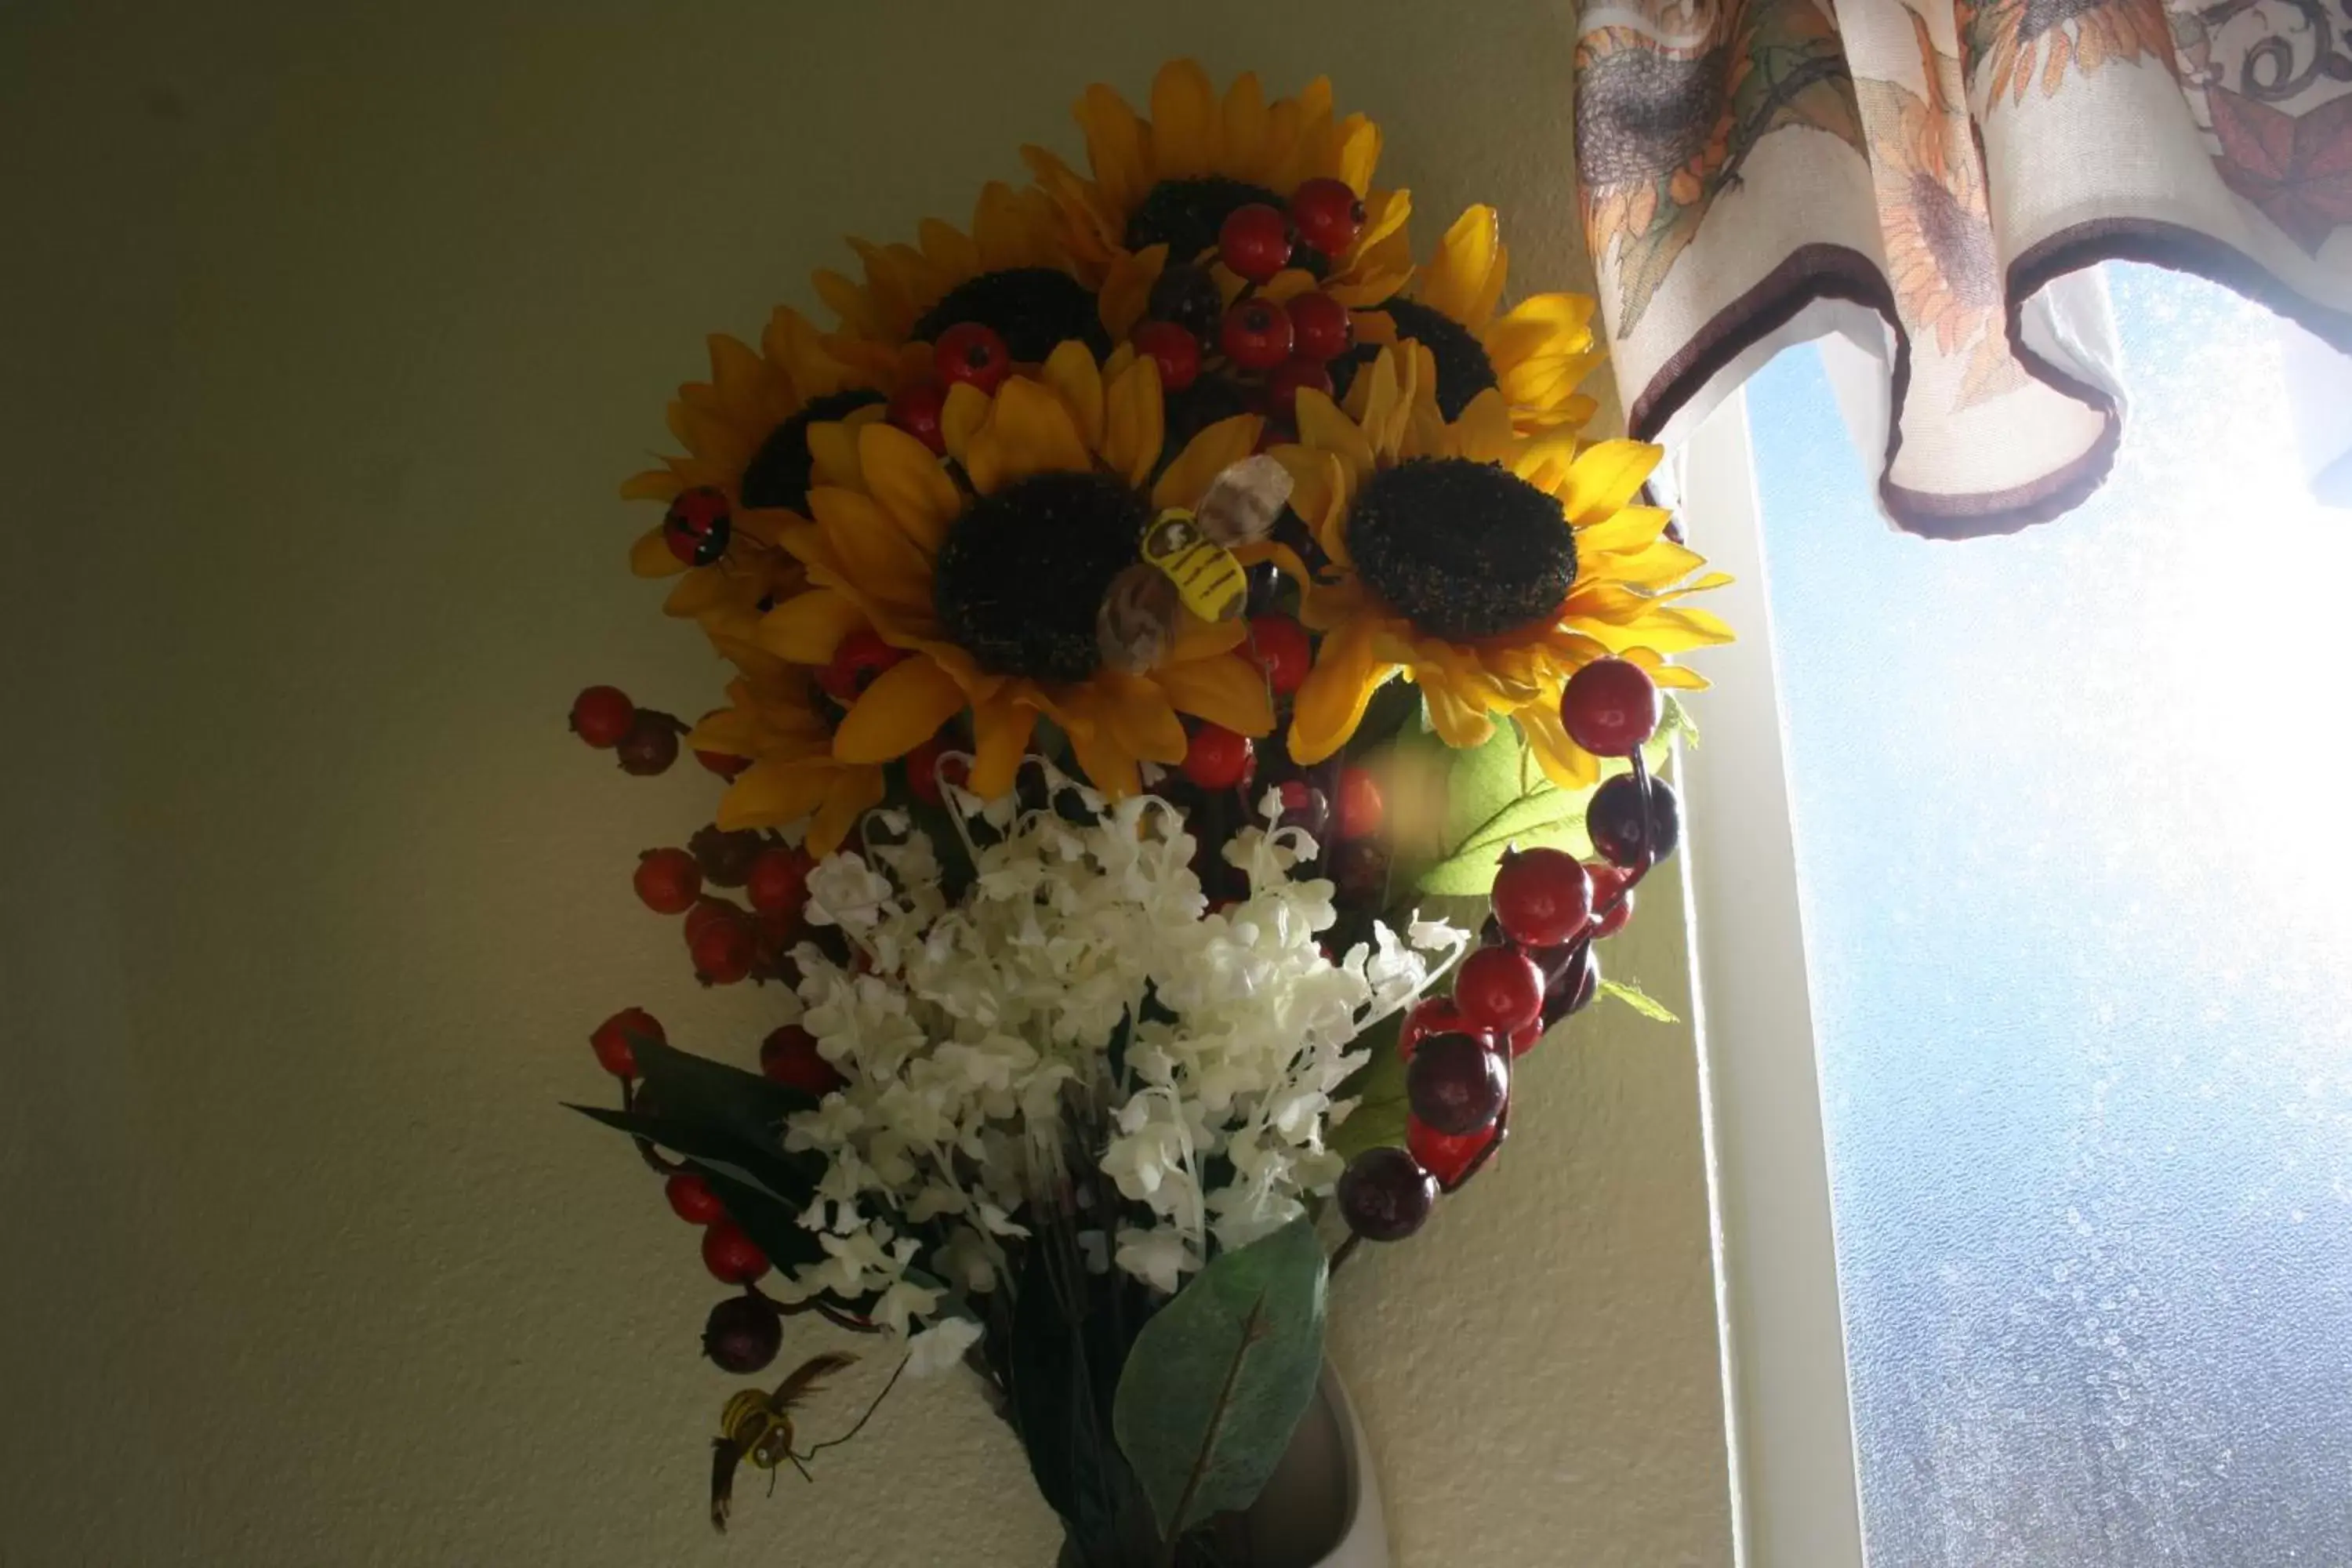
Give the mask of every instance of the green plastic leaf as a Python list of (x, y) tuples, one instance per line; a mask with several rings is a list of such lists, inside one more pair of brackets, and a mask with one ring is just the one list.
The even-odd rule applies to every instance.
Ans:
[(1643, 1016), (1654, 1021), (1672, 1024), (1680, 1022), (1678, 1016), (1635, 985), (1611, 980), (1602, 980), (1599, 987), (1600, 992), (1623, 1003)]
[(1258, 1241), (1213, 1260), (1139, 1333), (1120, 1378), (1114, 1405), (1114, 1436), (1149, 1497), (1164, 1539), (1172, 1540), (1212, 1514), (1247, 1507), (1265, 1486), (1312, 1399), (1321, 1365), (1327, 1263), (1311, 1223), (1302, 1217)]
[(1396, 1019), (1382, 1025), (1377, 1038), (1370, 1041), (1370, 1054), (1364, 1065), (1349, 1077), (1340, 1092), (1342, 1097), (1356, 1099), (1357, 1104), (1348, 1116), (1330, 1130), (1328, 1144), (1331, 1152), (1349, 1161), (1369, 1148), (1403, 1145), (1409, 1110), (1405, 1090), (1405, 1064), (1395, 1048)]

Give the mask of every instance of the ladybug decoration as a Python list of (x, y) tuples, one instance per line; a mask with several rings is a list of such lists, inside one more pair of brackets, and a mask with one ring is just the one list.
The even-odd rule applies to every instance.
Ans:
[(731, 535), (730, 507), (725, 493), (717, 488), (703, 486), (686, 489), (671, 503), (664, 521), (664, 539), (672, 554), (688, 564), (705, 567), (723, 555)]

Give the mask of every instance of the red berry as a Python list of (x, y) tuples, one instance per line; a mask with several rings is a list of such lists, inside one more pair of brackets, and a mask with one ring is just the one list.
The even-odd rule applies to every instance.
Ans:
[(757, 939), (749, 922), (740, 920), (713, 921), (703, 926), (689, 943), (689, 952), (698, 979), (708, 984), (734, 984), (749, 977), (757, 959)]
[(751, 759), (727, 753), (698, 749), (694, 753), (697, 762), (709, 772), (730, 783), (751, 765)]
[(1507, 1100), (1508, 1079), (1507, 1057), (1493, 1048), (1486, 1037), (1451, 1032), (1430, 1037), (1420, 1043), (1406, 1071), (1407, 1098), (1412, 1112), (1437, 1131), (1459, 1136), (1487, 1128), (1495, 1121)]
[(1591, 933), (1596, 940), (1612, 937), (1622, 930), (1632, 918), (1634, 906), (1634, 893), (1631, 885), (1632, 872), (1614, 867), (1594, 866), (1591, 869), (1595, 890)]
[(703, 875), (692, 854), (684, 849), (672, 847), (643, 851), (633, 879), (636, 893), (648, 908), (661, 914), (681, 914), (692, 906), (700, 891)]
[(1278, 806), (1276, 827), (1297, 827), (1318, 838), (1322, 835), (1329, 815), (1328, 801), (1322, 792), (1296, 778), (1283, 781), (1277, 790)]
[(1606, 658), (1583, 666), (1571, 676), (1563, 691), (1560, 717), (1570, 739), (1585, 751), (1601, 757), (1627, 757), (1654, 734), (1663, 716), (1659, 691), (1646, 670), (1628, 660)]
[(908, 753), (905, 763), (908, 790), (919, 800), (934, 806), (943, 805), (943, 781), (963, 788), (969, 778), (969, 764), (961, 758), (943, 763), (948, 743), (936, 736)]
[(1220, 328), (1220, 345), (1226, 356), (1243, 369), (1267, 371), (1284, 363), (1292, 354), (1292, 330), (1289, 317), (1281, 306), (1262, 299), (1244, 300), (1228, 310)]
[(1364, 205), (1353, 189), (1343, 181), (1327, 176), (1311, 179), (1296, 187), (1289, 204), (1290, 217), (1301, 239), (1318, 253), (1334, 258), (1343, 255), (1356, 241), (1367, 218)]
[(1320, 363), (1302, 358), (1293, 358), (1276, 368), (1268, 377), (1265, 393), (1268, 412), (1284, 421), (1296, 421), (1296, 398), (1302, 390), (1315, 390), (1328, 397), (1333, 394), (1334, 384), (1327, 368)]
[(691, 1224), (709, 1226), (725, 1219), (725, 1210), (703, 1176), (695, 1172), (686, 1171), (668, 1176), (665, 1187), (666, 1196), (670, 1206), (678, 1217)]
[(1461, 1183), (1478, 1156), (1496, 1141), (1497, 1134), (1493, 1126), (1463, 1135), (1443, 1134), (1413, 1117), (1408, 1116), (1406, 1150), (1444, 1187), (1449, 1189)]
[(1289, 261), (1293, 241), (1289, 218), (1279, 209), (1265, 203), (1249, 203), (1234, 208), (1225, 218), (1219, 231), (1218, 258), (1231, 271), (1252, 283), (1265, 283), (1283, 269)]
[(635, 1077), (636, 1071), (632, 1038), (648, 1038), (657, 1043), (667, 1044), (665, 1030), (659, 1022), (642, 1008), (629, 1007), (609, 1017), (592, 1033), (591, 1044), (601, 1067), (616, 1077)]
[(886, 415), (888, 422), (916, 437), (935, 453), (942, 454), (946, 451), (942, 420), (946, 394), (945, 386), (935, 380), (924, 380), (909, 383), (890, 398)]
[(1383, 825), (1385, 814), (1384, 797), (1375, 776), (1367, 769), (1350, 765), (1341, 770), (1338, 784), (1337, 827), (1342, 839), (1358, 839), (1376, 834)]
[(674, 763), (679, 752), (679, 725), (670, 715), (640, 708), (630, 729), (614, 749), (621, 769), (635, 776), (659, 775)]
[(1510, 1034), (1507, 1041), (1511, 1054), (1515, 1058), (1525, 1055), (1541, 1041), (1547, 1026), (1540, 1016)]
[(797, 913), (804, 900), (806, 880), (814, 864), (804, 850), (795, 847), (772, 847), (762, 852), (752, 864), (746, 880), (746, 892), (753, 908), (764, 913)]
[(1555, 947), (1581, 932), (1591, 915), (1593, 891), (1586, 868), (1570, 855), (1557, 849), (1542, 848), (1506, 854), (1493, 888), (1492, 906), (1495, 917), (1510, 941), (1527, 947)]
[(1514, 948), (1494, 947), (1478, 950), (1464, 961), (1456, 975), (1454, 994), (1456, 1008), (1471, 1024), (1507, 1036), (1538, 1018), (1543, 1002), (1544, 979), (1536, 963)]
[(1423, 1038), (1434, 1035), (1453, 1033), (1482, 1034), (1464, 1020), (1451, 999), (1443, 997), (1426, 997), (1407, 1014), (1400, 1030), (1398, 1047), (1400, 1056), (1409, 1061)]
[(1202, 353), (1200, 342), (1186, 329), (1171, 321), (1154, 321), (1142, 323), (1130, 336), (1137, 352), (1157, 362), (1163, 392), (1180, 391), (1191, 385), (1199, 374)]
[(842, 1088), (846, 1080), (833, 1065), (820, 1054), (815, 1038), (804, 1027), (788, 1024), (774, 1030), (763, 1039), (760, 1050), (761, 1070), (770, 1080), (799, 1089), (819, 1099)]
[(599, 685), (583, 689), (576, 697), (569, 716), (570, 728), (586, 743), (596, 749), (610, 749), (619, 744), (635, 724), (636, 710), (630, 698), (614, 687)]
[(940, 334), (934, 349), (937, 374), (949, 384), (970, 384), (984, 393), (992, 392), (1012, 371), (1011, 353), (1003, 338), (989, 326), (972, 321), (953, 324)]
[(724, 491), (703, 485), (684, 490), (673, 500), (664, 518), (664, 541), (670, 552), (682, 563), (696, 566), (709, 565), (724, 553), (731, 534), (731, 510)]
[(1248, 739), (1218, 725), (1203, 723), (1192, 735), (1181, 768), (1187, 778), (1203, 789), (1223, 789), (1241, 784), (1253, 770), (1255, 760), (1254, 747)]
[(690, 950), (713, 922), (748, 919), (746, 910), (728, 900), (705, 895), (698, 900), (686, 915), (683, 928), (686, 941)]
[(1390, 1242), (1408, 1238), (1427, 1220), (1438, 1195), (1438, 1183), (1411, 1153), (1390, 1145), (1363, 1150), (1349, 1165), (1337, 1184), (1337, 1201), (1344, 1220), (1353, 1233), (1372, 1241)]
[(871, 630), (860, 629), (843, 637), (828, 664), (816, 675), (819, 686), (835, 700), (845, 706), (853, 704), (876, 678), (908, 657), (905, 651), (890, 645)]
[(1326, 293), (1311, 292), (1294, 297), (1286, 307), (1293, 326), (1293, 351), (1296, 358), (1318, 363), (1332, 361), (1348, 352), (1353, 342), (1352, 318), (1347, 308)]
[(754, 1242), (731, 1222), (723, 1219), (707, 1227), (700, 1245), (704, 1265), (715, 1278), (728, 1284), (747, 1284), (765, 1275), (770, 1266), (768, 1258)]
[(1264, 673), (1276, 694), (1286, 697), (1296, 692), (1307, 676), (1312, 663), (1312, 647), (1306, 630), (1297, 620), (1286, 616), (1269, 615), (1254, 617), (1249, 624), (1249, 642), (1244, 655)]

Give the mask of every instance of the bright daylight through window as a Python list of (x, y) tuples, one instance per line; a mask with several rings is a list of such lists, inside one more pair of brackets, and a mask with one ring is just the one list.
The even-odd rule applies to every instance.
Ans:
[(1811, 349), (1786, 353), (1749, 387), (1829, 1150), (1869, 1563), (1875, 1568), (2143, 1568), (2352, 1562), (2352, 814), (2343, 809), (2352, 513), (2316, 506), (2301, 479), (2271, 318), (2196, 279), (2122, 268), (2109, 273), (2133, 405), (2115, 479), (2082, 510), (2010, 540), (1929, 543), (1885, 526)]

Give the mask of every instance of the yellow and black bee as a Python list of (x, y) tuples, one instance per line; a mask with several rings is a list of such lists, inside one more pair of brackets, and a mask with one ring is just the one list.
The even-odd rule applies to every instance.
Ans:
[(1239, 616), (1246, 601), (1246, 580), (1232, 547), (1265, 539), (1287, 501), (1292, 486), (1288, 473), (1274, 458), (1261, 453), (1229, 466), (1215, 478), (1196, 511), (1179, 508), (1162, 510), (1147, 525), (1139, 542), (1139, 562), (1115, 577), (1097, 611), (1098, 643), (1106, 661), (1115, 668), (1136, 672), (1154, 667), (1173, 642), (1183, 608), (1212, 623)]
[(793, 1449), (794, 1432), (790, 1412), (814, 1392), (822, 1379), (854, 1363), (856, 1357), (843, 1352), (827, 1352), (810, 1359), (793, 1371), (772, 1392), (761, 1388), (743, 1389), (730, 1398), (721, 1414), (722, 1434), (713, 1441), (710, 1516), (715, 1528), (724, 1532), (731, 1509), (733, 1476), (743, 1460), (772, 1472), (788, 1461), (799, 1464)]

